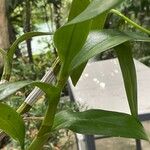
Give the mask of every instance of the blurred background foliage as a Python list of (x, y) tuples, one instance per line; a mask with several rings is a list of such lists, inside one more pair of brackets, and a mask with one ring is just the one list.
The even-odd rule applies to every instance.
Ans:
[[(8, 25), (10, 44), (14, 42), (16, 38), (26, 32), (33, 31), (40, 31), (53, 32), (63, 24), (67, 21), (68, 12), (71, 6), (71, 0), (6, 0)], [(48, 37), (49, 38), (41, 38), (36, 40), (36, 43), (33, 38), (27, 41), (18, 47), (16, 54), (14, 58), (12, 74), (11, 81), (26, 80), (40, 80), (43, 75), (48, 68), (51, 67), (52, 63), (57, 56), (56, 51), (52, 43), (52, 39)], [(137, 23), (150, 30), (150, 0), (125, 0), (117, 9)], [(28, 139), (25, 144), (28, 145), (33, 137), (36, 133), (36, 128), (38, 128), (41, 121), (37, 119), (33, 120), (31, 116), (41, 117), (45, 110), (46, 102), (43, 96), (39, 101), (34, 107), (25, 117), (31, 117), (30, 119), (26, 121), (26, 126), (31, 128), (30, 129), (27, 134)], [(67, 149), (73, 145), (72, 137), (68, 131), (61, 130), (57, 133), (55, 133), (53, 137), (45, 147), (50, 146), (56, 149)], [(134, 49), (133, 53), (134, 57), (149, 66), (150, 66), (150, 49), (149, 51), (150, 43), (133, 43)], [(140, 32), (127, 23), (119, 17), (112, 14), (109, 14), (106, 21), (105, 28), (109, 28), (132, 31)], [(31, 87), (22, 89), (9, 99), (8, 103), (15, 108), (19, 106), (31, 90)], [(67, 96), (66, 91), (64, 91), (62, 102), (59, 106), (59, 110), (62, 110), (68, 108), (74, 109), (80, 111), (78, 110), (82, 107), (77, 104), (71, 103)], [(95, 57), (98, 60), (109, 59), (115, 57), (115, 53), (111, 50)], [(62, 141), (63, 137), (67, 137), (67, 140)], [(12, 143), (7, 146), (14, 145), (17, 143)]]
[[(148, 29), (150, 29), (150, 0), (125, 0), (117, 9), (119, 10), (125, 15), (140, 25)], [(133, 54), (135, 58), (147, 65), (150, 66), (150, 53), (149, 46), (150, 48), (150, 43), (143, 43), (141, 42), (135, 43), (135, 41), (133, 45), (134, 49)], [(105, 28), (114, 28), (114, 29), (118, 28), (121, 30), (128, 31), (141, 32), (132, 26), (126, 23), (123, 19), (118, 17), (118, 16), (111, 14), (109, 14), (105, 26)], [(104, 53), (100, 56), (97, 58), (102, 59), (106, 59), (110, 58), (115, 57), (115, 54), (111, 51)]]

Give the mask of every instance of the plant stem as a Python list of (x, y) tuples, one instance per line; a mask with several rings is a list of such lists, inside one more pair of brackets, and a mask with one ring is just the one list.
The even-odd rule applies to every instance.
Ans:
[[(23, 114), (29, 111), (32, 107), (33, 106), (25, 102), (23, 102), (19, 108), (17, 110), (18, 113)], [(57, 57), (56, 59), (52, 65), (52, 69), (55, 76), (57, 76), (59, 71), (60, 65), (59, 67), (60, 61)], [(32, 97), (35, 98), (35, 97), (36, 96)], [(36, 94), (35, 92), (34, 95)], [(35, 101), (36, 103), (36, 100)]]
[[(23, 114), (29, 111), (29, 110), (33, 107), (25, 102), (23, 102), (19, 108), (17, 110), (18, 113), (22, 115)], [(56, 58), (56, 59), (52, 65), (52, 69), (55, 76), (57, 76), (60, 69), (60, 62), (59, 58)], [(3, 138), (7, 136), (4, 132), (0, 132), (0, 137), (4, 137)], [(3, 81), (3, 82), (1, 82), (2, 85), (3, 83), (4, 82), (4, 83), (8, 81), (5, 80), (0, 80)]]
[(23, 102), (21, 106), (17, 109), (17, 112), (22, 115), (23, 114), (29, 111), (29, 110), (33, 107), (28, 104), (24, 102)]
[(68, 74), (66, 74), (65, 68), (67, 68), (63, 65), (62, 65), (58, 79), (57, 83), (56, 84), (56, 88), (60, 89), (59, 90), (57, 94), (52, 96), (49, 102), (48, 108), (44, 117), (44, 119), (40, 128), (38, 134), (33, 141), (29, 147), (28, 150), (41, 150), (44, 144), (48, 139), (51, 131), (51, 129), (53, 125), (55, 114), (56, 114), (57, 106), (59, 102), (61, 92), (64, 87), (66, 83), (68, 78)]
[(119, 16), (129, 23), (130, 24), (136, 28), (140, 30), (145, 33), (149, 34), (150, 36), (150, 30), (144, 28), (133, 21), (131, 20), (127, 17), (117, 10), (113, 9), (111, 9), (110, 12), (115, 14)]
[(4, 58), (5, 58), (4, 64), (4, 68), (2, 76), (2, 80), (4, 80), (9, 81), (11, 74), (12, 65), (9, 60), (9, 58), (6, 54)]
[(49, 134), (51, 130), (53, 123), (57, 107), (57, 105), (59, 101), (59, 97), (53, 97), (51, 100), (52, 103), (49, 103), (49, 105), (43, 121), (40, 129), (37, 136), (34, 139), (28, 149), (29, 150), (41, 150), (43, 146), (48, 139), (49, 138)]

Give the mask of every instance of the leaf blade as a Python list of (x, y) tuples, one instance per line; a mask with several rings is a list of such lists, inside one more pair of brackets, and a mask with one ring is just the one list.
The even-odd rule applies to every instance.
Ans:
[(126, 33), (116, 30), (109, 29), (105, 29), (100, 31), (96, 30), (91, 32), (90, 33), (85, 43), (85, 44), (79, 53), (75, 56), (70, 65), (70, 69), (71, 71), (94, 56), (111, 48), (116, 47), (116, 46), (128, 41), (137, 41), (138, 38), (138, 41), (148, 41), (150, 38), (146, 37), (144, 37), (136, 36), (135, 32), (133, 37), (132, 34), (133, 33), (127, 34)]
[(21, 36), (13, 43), (9, 49), (8, 53), (7, 54), (7, 55), (9, 58), (11, 62), (13, 58), (13, 56), (18, 45), (22, 42), (33, 37), (38, 36), (52, 35), (52, 33), (46, 32), (28, 32), (26, 33)]
[(124, 1), (122, 0), (108, 0), (106, 4), (106, 1), (104, 0), (93, 0), (89, 5), (83, 12), (68, 23), (69, 24), (67, 25), (74, 24), (88, 20), (92, 19), (112, 8), (116, 6), (120, 3)]
[[(59, 57), (60, 57), (61, 62), (65, 63), (66, 64), (70, 63), (70, 62), (72, 59), (78, 52), (82, 47), (86, 39), (89, 32), (91, 21), (88, 21), (74, 25), (64, 26), (57, 30), (54, 35), (54, 43), (57, 49)], [(68, 20), (72, 19), (73, 18), (80, 13), (86, 8), (89, 3), (89, 0), (82, 1), (74, 0), (72, 4), (71, 11), (70, 9), (70, 14)]]
[(0, 103), (0, 129), (1, 129), (8, 134), (14, 139), (20, 142), (22, 149), (24, 146), (25, 130), (25, 126), (23, 121), (20, 115), (14, 110), (5, 104)]
[(115, 51), (117, 55), (121, 69), (124, 82), (124, 84), (128, 101), (130, 108), (131, 113), (134, 117), (138, 118), (138, 113), (137, 96), (137, 80), (135, 67), (132, 55), (132, 50), (131, 46), (129, 42), (125, 43), (124, 43), (116, 47), (115, 46)]
[(29, 81), (21, 81), (17, 82), (9, 83), (5, 83), (1, 85), (0, 86), (0, 101), (15, 93), (15, 92), (24, 87), (30, 85), (37, 86), (47, 94), (48, 96), (53, 95), (57, 93), (58, 93), (58, 91), (59, 89), (52, 85), (45, 83), (41, 82)]
[[(92, 18), (92, 23), (90, 31), (91, 29), (91, 31), (94, 30), (98, 29), (99, 30), (103, 29), (107, 15), (108, 15), (107, 11), (106, 13), (102, 13), (102, 14), (93, 19)], [(83, 71), (86, 66), (87, 62), (84, 63), (79, 66), (74, 70), (72, 72), (70, 76), (71, 78), (71, 80), (74, 86), (76, 85)]]
[(69, 129), (75, 132), (85, 134), (98, 134), (110, 136), (119, 136), (128, 138), (132, 138), (148, 140), (148, 138), (141, 123), (132, 116), (127, 114), (109, 111), (94, 109), (92, 110), (88, 110), (83, 112), (79, 112), (65, 111), (58, 113), (56, 116), (53, 128), (53, 130), (58, 129), (64, 128)]

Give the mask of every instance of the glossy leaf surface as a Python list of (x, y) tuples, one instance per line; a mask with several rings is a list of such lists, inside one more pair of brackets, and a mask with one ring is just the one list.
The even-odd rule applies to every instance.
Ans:
[[(96, 17), (97, 17), (102, 14), (107, 12), (109, 10), (114, 7), (118, 4), (122, 2), (122, 0), (109, 0), (107, 4), (104, 0), (94, 0), (89, 3), (89, 1), (82, 0), (80, 1), (74, 0), (72, 5), (71, 12), (69, 17), (69, 23), (57, 30), (54, 36), (54, 42), (56, 47), (58, 51), (58, 54), (62, 62), (64, 63), (64, 61), (68, 64), (71, 62), (75, 55), (79, 52), (83, 45), (85, 41), (88, 34), (88, 32), (90, 29), (91, 21)], [(75, 15), (77, 15), (78, 15), (77, 18)], [(71, 15), (71, 14), (76, 14), (74, 15)], [(75, 18), (72, 20), (70, 19)], [(68, 66), (65, 67), (68, 68)]]
[[(70, 62), (73, 58), (80, 50), (84, 44), (85, 41), (88, 35), (90, 29), (91, 21), (85, 21), (87, 22), (80, 23), (75, 25), (65, 26), (62, 27), (55, 32), (54, 37), (54, 42), (56, 47), (58, 51), (58, 55), (59, 55), (61, 61), (66, 64), (69, 64)], [(69, 16), (68, 20), (69, 20), (73, 18), (77, 15), (81, 13), (88, 5), (89, 4), (89, 0), (84, 0), (78, 1), (80, 0), (74, 0), (72, 4), (72, 5)]]
[[(104, 13), (98, 16), (93, 19), (92, 18), (92, 23), (90, 31), (95, 30), (102, 30), (104, 26), (107, 15), (107, 12)], [(71, 76), (71, 79), (74, 86), (76, 85), (85, 67), (87, 63), (86, 61), (85, 63), (84, 63), (79, 66), (74, 70), (73, 71), (70, 76)]]
[(97, 110), (92, 109), (94, 110), (88, 110), (83, 112), (79, 112), (65, 111), (58, 113), (56, 116), (53, 129), (55, 130), (64, 128), (69, 129), (77, 133), (92, 135), (90, 134), (96, 134), (119, 137), (123, 137), (141, 139), (148, 140), (148, 138), (141, 123), (132, 116), (127, 114), (115, 112), (108, 111), (102, 110), (95, 109)]
[(38, 86), (42, 91), (43, 89), (43, 93), (44, 91), (48, 96), (57, 94), (59, 89), (53, 86), (46, 83), (39, 82), (25, 81), (18, 81), (20, 82), (9, 83), (5, 83), (1, 85), (0, 86), (0, 100), (2, 100), (13, 94), (20, 89), (28, 85)]
[(125, 87), (128, 100), (128, 101), (130, 108), (131, 114), (136, 117), (138, 117), (138, 113), (137, 98), (137, 80), (135, 67), (132, 55), (132, 49), (130, 43), (128, 42), (129, 43), (124, 43), (120, 45), (115, 48), (117, 56), (119, 60), (119, 62), (121, 69), (123, 77)]
[(144, 36), (139, 37), (138, 35), (137, 38), (135, 33), (134, 32), (134, 37), (131, 32), (129, 33), (125, 33), (117, 30), (113, 30), (109, 29), (108, 30), (94, 31), (92, 31), (89, 35), (85, 44), (81, 50), (75, 57), (72, 61), (71, 65), (70, 66), (70, 70), (74, 70), (74, 69), (98, 54), (123, 43), (130, 40), (134, 41), (146, 41), (150, 40), (150, 38)]
[(24, 122), (23, 121), (20, 115), (14, 110), (5, 104), (0, 103), (0, 129), (1, 129), (9, 135), (14, 139), (20, 142), (22, 149), (24, 146), (25, 130)]
[(69, 24), (73, 24), (81, 22), (92, 19), (112, 8), (113, 8), (119, 4), (120, 3), (124, 1), (122, 0), (107, 0), (107, 3), (106, 0), (92, 0), (88, 7), (79, 15), (68, 23)]

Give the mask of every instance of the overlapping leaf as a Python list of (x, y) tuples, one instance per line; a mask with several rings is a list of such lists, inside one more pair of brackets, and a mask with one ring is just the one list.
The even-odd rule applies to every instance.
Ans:
[[(122, 2), (122, 0), (108, 0), (107, 4), (105, 0), (94, 0), (89, 3), (89, 0), (80, 1), (74, 0), (72, 6), (71, 10), (71, 14), (76, 14), (74, 15), (70, 15), (68, 19), (72, 21), (69, 21), (65, 26), (61, 27), (58, 31), (57, 30), (54, 36), (54, 42), (56, 47), (58, 51), (58, 54), (62, 62), (64, 63), (65, 60), (66, 64), (67, 66), (78, 52), (79, 52), (83, 45), (85, 41), (87, 36), (90, 29), (90, 25), (93, 19), (104, 13), (105, 13), (109, 10), (114, 7), (118, 4)], [(68, 66), (65, 67), (68, 68)]]
[[(60, 29), (55, 32), (54, 38), (54, 42), (56, 47), (58, 51), (58, 55), (59, 55), (61, 61), (66, 65), (70, 63), (70, 62), (76, 54), (77, 54), (84, 44), (85, 41), (88, 35), (90, 27), (91, 21), (88, 21), (74, 25), (66, 26), (61, 27)], [(88, 5), (90, 3), (89, 0), (80, 1), (78, 0), (74, 0), (72, 4), (72, 5), (68, 20), (72, 19), (73, 18), (77, 15), (81, 13)], [(67, 69), (67, 66), (66, 67)]]
[(7, 54), (10, 60), (10, 62), (13, 58), (13, 56), (15, 52), (18, 45), (22, 42), (36, 36), (53, 35), (51, 34), (53, 33), (45, 32), (28, 32), (24, 34), (17, 39), (12, 45), (9, 49), (8, 53)]
[[(108, 13), (106, 12), (102, 13), (102, 14), (98, 16), (93, 19), (92, 18), (92, 23), (90, 31), (97, 30), (102, 30), (104, 26), (106, 18)], [(86, 61), (85, 63), (84, 63), (79, 66), (74, 70), (72, 72), (70, 76), (71, 76), (71, 79), (74, 85), (76, 85), (76, 84), (78, 81), (87, 63)]]
[(119, 137), (124, 137), (131, 138), (148, 140), (148, 138), (141, 123), (132, 116), (127, 114), (115, 112), (100, 110), (87, 110), (89, 111), (79, 112), (65, 111), (61, 112), (56, 115), (54, 124), (53, 129), (54, 130), (60, 129), (64, 128), (69, 129), (75, 132), (83, 134), (87, 134), (91, 135), (92, 134), (96, 134)]
[(107, 0), (107, 3), (106, 0), (92, 0), (89, 6), (79, 15), (68, 23), (69, 24), (74, 24), (88, 20), (92, 19), (105, 12), (116, 6), (120, 3), (124, 1), (122, 0)]
[(2, 100), (6, 98), (14, 93), (20, 89), (28, 85), (38, 86), (39, 88), (49, 96), (50, 96), (54, 95), (58, 93), (59, 89), (53, 86), (46, 83), (39, 82), (25, 81), (18, 81), (20, 82), (9, 83), (5, 83), (1, 85), (0, 86), (0, 100)]
[(138, 35), (137, 37), (135, 33), (133, 35), (131, 32), (127, 33), (121, 32), (122, 31), (107, 29), (109, 30), (94, 31), (90, 32), (90, 33), (85, 44), (78, 54), (74, 57), (70, 66), (70, 71), (75, 69), (75, 68), (79, 66), (90, 59), (91, 58), (98, 54), (123, 43), (127, 41), (134, 40), (132, 41), (136, 40), (141, 41), (146, 41), (144, 42), (150, 41), (150, 38), (145, 36), (138, 37), (140, 36)]
[(0, 129), (1, 129), (9, 135), (14, 139), (20, 142), (22, 148), (22, 150), (24, 146), (25, 130), (25, 126), (23, 121), (20, 115), (14, 110), (5, 104), (0, 103)]
[(9, 80), (11, 74), (12, 64), (14, 54), (17, 48), (20, 43), (33, 37), (38, 36), (50, 35), (53, 33), (45, 32), (30, 32), (26, 33), (19, 37), (11, 46), (8, 50), (8, 51), (6, 54), (1, 48), (0, 51), (2, 54), (4, 58), (4, 66), (3, 77), (5, 80)]
[(117, 56), (119, 60), (119, 62), (121, 69), (123, 77), (125, 87), (129, 105), (130, 106), (131, 114), (136, 117), (138, 117), (138, 113), (137, 98), (137, 80), (135, 67), (132, 55), (132, 49), (130, 43), (128, 42), (129, 43), (124, 43), (120, 45), (115, 48)]

